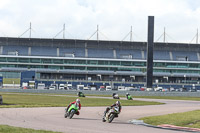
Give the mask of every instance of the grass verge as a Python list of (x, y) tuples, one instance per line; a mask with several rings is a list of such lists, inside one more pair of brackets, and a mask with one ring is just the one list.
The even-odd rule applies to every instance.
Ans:
[(200, 110), (194, 110), (196, 111), (192, 111), (181, 113), (177, 113), (165, 115), (159, 116), (145, 117), (140, 119), (140, 120), (144, 120), (144, 122), (152, 125), (156, 125), (167, 124), (179, 126), (185, 127), (200, 128)]
[(142, 98), (155, 99), (163, 99), (176, 100), (189, 100), (196, 101), (200, 101), (200, 97), (183, 97), (179, 96), (181, 97), (175, 96), (132, 96), (135, 98)]
[[(138, 96), (130, 95), (134, 98), (132, 99), (136, 98), (140, 98), (155, 99), (161, 99), (176, 100), (187, 100), (196, 101), (200, 101), (200, 97), (190, 97), (174, 96)], [(0, 92), (2, 95), (5, 94), (25, 94), (29, 95), (27, 94), (43, 95), (53, 95), (68, 96), (72, 96), (76, 97), (77, 96), (76, 92), (73, 94), (66, 94), (50, 93), (36, 93), (20, 92), (21, 93), (17, 92)], [(105, 97), (112, 97), (112, 95), (108, 95), (100, 94), (99, 95), (93, 94), (86, 94), (86, 96), (90, 96)], [(119, 95), (120, 98), (124, 98), (127, 96), (121, 95)]]
[[(64, 107), (68, 104), (73, 101), (77, 98), (76, 96), (62, 95), (58, 96), (34, 94), (35, 95), (29, 94), (24, 94), (16, 93), (14, 94), (2, 94), (3, 98), (3, 105), (0, 105), (0, 108), (4, 108), (23, 107)], [(112, 99), (94, 98), (90, 98), (84, 97), (86, 98), (79, 98), (81, 101), (82, 106), (108, 106), (112, 104), (117, 101), (116, 99)], [(123, 107), (124, 106), (133, 106), (152, 105), (157, 105), (162, 104), (164, 103), (155, 102), (151, 102), (132, 100), (133, 101), (125, 100), (120, 100)]]
[(25, 128), (15, 127), (4, 125), (0, 125), (0, 133), (61, 133), (59, 132), (48, 131), (42, 130), (37, 130)]

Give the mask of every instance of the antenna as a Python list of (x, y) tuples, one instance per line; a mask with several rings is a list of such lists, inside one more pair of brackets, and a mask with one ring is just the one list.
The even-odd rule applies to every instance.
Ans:
[(106, 38), (108, 40), (110, 39), (104, 35), (99, 29), (99, 25), (97, 25), (97, 30), (86, 40), (90, 40), (96, 33), (97, 35), (97, 41), (99, 41), (99, 36), (100, 34)]
[(163, 40), (164, 44), (165, 42), (166, 37), (165, 26), (164, 28), (164, 32), (163, 36), (164, 34)]
[(29, 40), (31, 37), (31, 32), (33, 29), (31, 27), (31, 23), (30, 21), (30, 26), (24, 33), (23, 31), (23, 35), (22, 33), (18, 38), (19, 38), (25, 34), (26, 32), (30, 31), (29, 36)]
[(65, 39), (65, 23), (63, 26), (63, 39)]
[(97, 26), (97, 32), (96, 30), (97, 36), (97, 40), (99, 40), (99, 32), (98, 34), (99, 30), (98, 25)]
[(131, 25), (130, 37), (130, 41), (132, 41), (132, 27)]
[(197, 27), (197, 32), (193, 38), (189, 43), (192, 43), (196, 37), (196, 44), (198, 44), (198, 29)]
[(197, 29), (196, 40), (196, 44), (198, 44), (198, 27)]
[(31, 21), (30, 24), (30, 33), (29, 38), (31, 38)]
[(166, 37), (174, 41), (174, 42), (178, 42), (168, 34), (166, 33), (165, 28), (164, 26), (164, 30), (163, 34), (155, 41), (158, 42), (163, 36), (163, 41), (164, 43), (167, 42), (166, 39)]
[(132, 34), (133, 34), (132, 30), (132, 26), (131, 25), (131, 29), (130, 32), (121, 40), (124, 41), (130, 34), (130, 41), (132, 41)]
[(57, 37), (59, 35), (61, 35), (59, 34), (63, 32), (63, 39), (65, 39), (65, 25), (64, 23), (63, 28), (60, 32), (55, 35), (53, 39)]

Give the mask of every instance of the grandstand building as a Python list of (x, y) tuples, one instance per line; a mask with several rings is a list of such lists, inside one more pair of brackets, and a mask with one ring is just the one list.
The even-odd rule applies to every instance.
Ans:
[[(136, 85), (144, 86), (146, 79), (146, 56), (147, 42), (110, 41), (92, 40), (55, 39), (25, 38), (0, 37), (0, 73), (3, 77), (4, 84), (17, 84), (22, 80), (21, 73), (25, 71), (34, 71), (35, 75), (31, 78), (37, 82), (45, 82), (49, 84), (52, 82), (73, 82), (91, 84), (91, 83), (99, 85), (104, 84), (108, 84), (112, 81), (113, 84), (124, 84), (128, 86)], [(176, 43), (154, 43), (154, 66), (153, 71), (154, 79), (153, 77), (154, 84), (190, 86), (194, 84), (198, 87), (200, 76), (200, 45), (196, 44)]]

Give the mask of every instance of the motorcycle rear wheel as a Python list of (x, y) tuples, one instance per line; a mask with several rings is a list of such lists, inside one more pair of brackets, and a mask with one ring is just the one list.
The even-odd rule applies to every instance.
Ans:
[(66, 112), (65, 111), (64, 118), (67, 118), (68, 117), (68, 113)]
[(106, 122), (105, 118), (103, 116), (102, 121), (102, 122)]

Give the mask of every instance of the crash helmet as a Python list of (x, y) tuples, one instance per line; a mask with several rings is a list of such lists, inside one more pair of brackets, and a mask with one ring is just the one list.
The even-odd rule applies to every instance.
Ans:
[(76, 103), (80, 103), (80, 99), (76, 99)]
[(116, 105), (119, 106), (120, 106), (120, 101), (116, 101)]
[(129, 95), (128, 91), (126, 94), (127, 95)]

